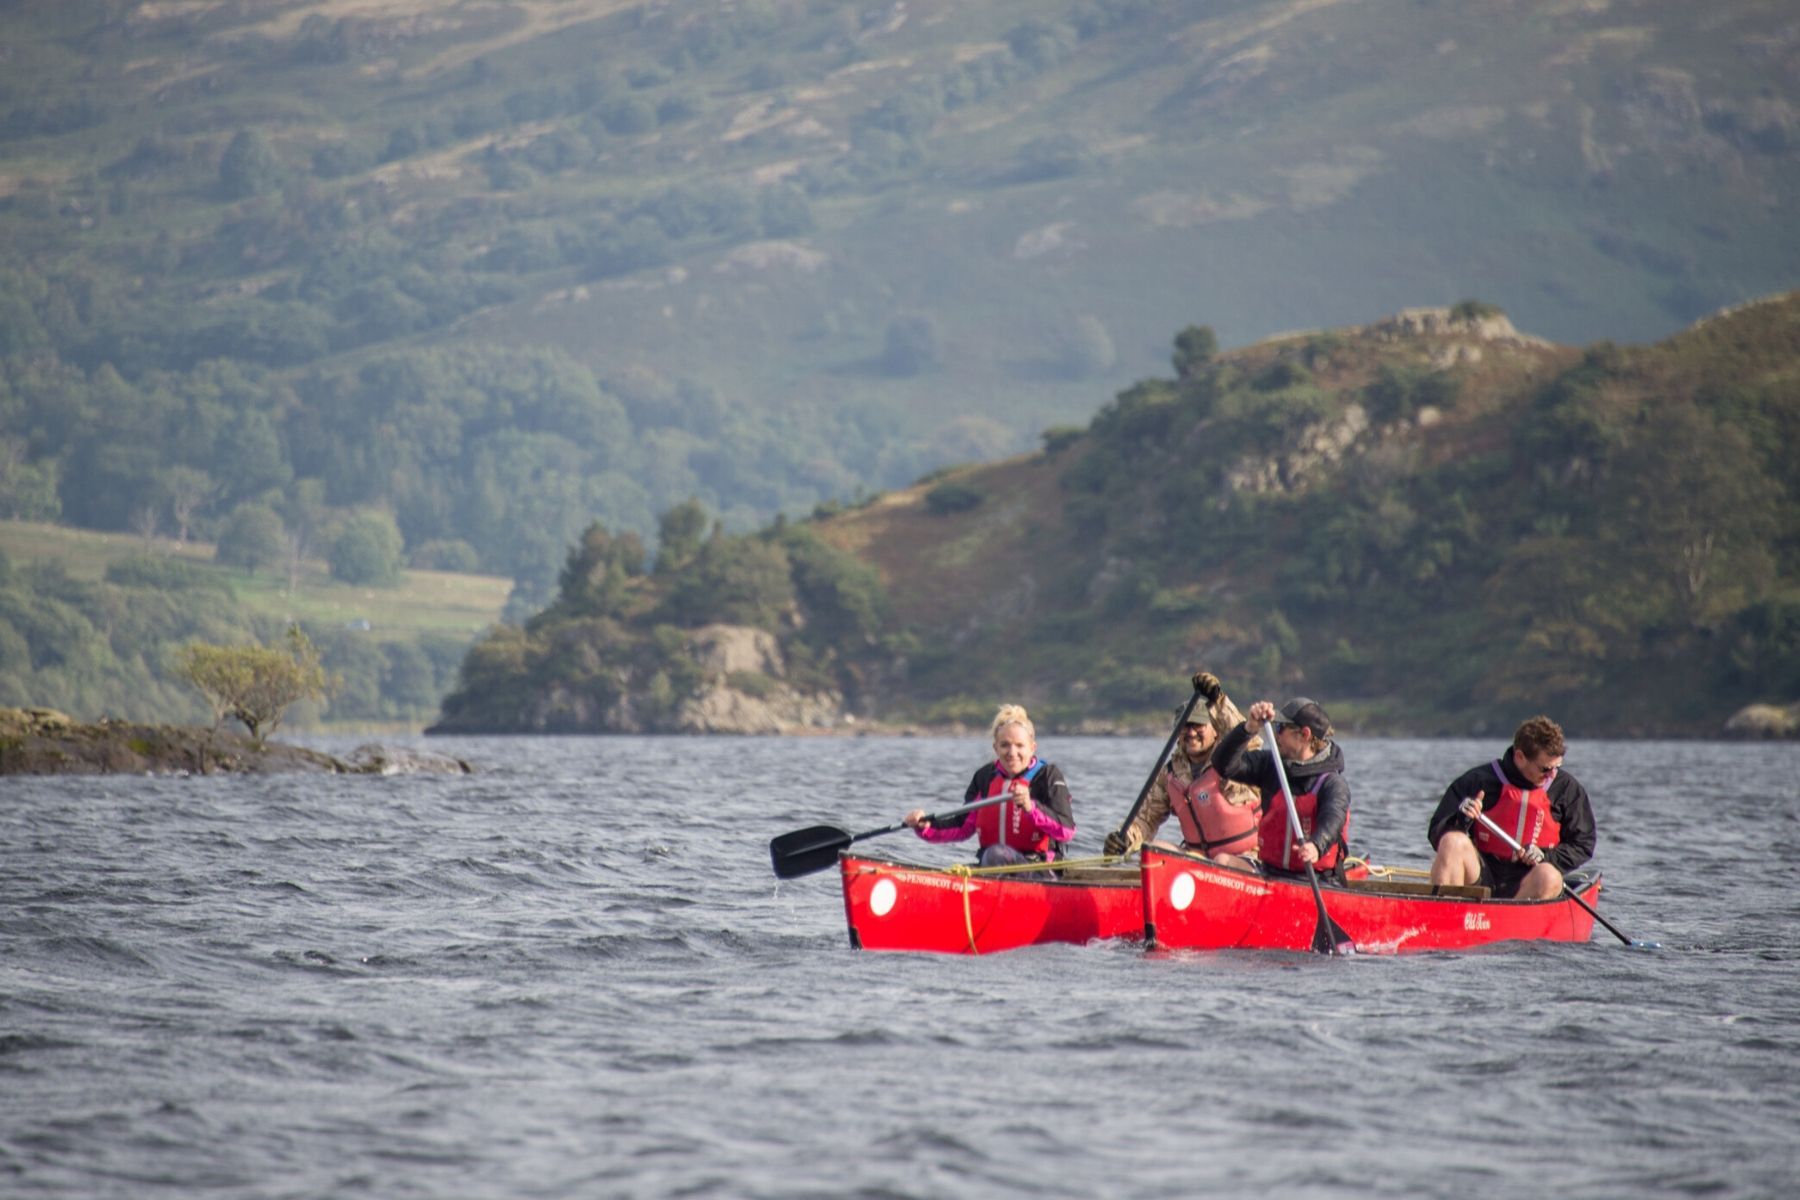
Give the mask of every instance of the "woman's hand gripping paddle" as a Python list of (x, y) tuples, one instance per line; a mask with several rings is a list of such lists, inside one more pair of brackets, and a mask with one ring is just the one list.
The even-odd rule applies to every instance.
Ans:
[[(836, 862), (840, 851), (858, 841), (898, 831), (907, 827), (902, 821), (881, 828), (854, 834), (829, 825), (819, 825), (783, 834), (770, 841), (770, 854), (774, 874), (781, 879), (794, 878), (826, 869)], [(950, 820), (1010, 799), (1010, 792), (942, 813), (929, 815), (923, 820), (934, 822)]]
[[(1317, 921), (1313, 935), (1311, 949), (1322, 954), (1355, 954), (1355, 944), (1348, 934), (1331, 919), (1326, 909), (1316, 872), (1310, 862), (1303, 862), (1317, 908)], [(1286, 805), (1287, 819), (1291, 836), (1296, 843), (1304, 838), (1272, 723), (1265, 720), (1263, 730)]]
[[(1600, 914), (1565, 883), (1563, 893), (1584, 909), (1624, 944), (1633, 948), (1650, 949), (1660, 948), (1659, 943), (1630, 938)], [(1516, 852), (1523, 853), (1523, 848), (1519, 842), (1507, 833), (1483, 812), (1476, 812), (1476, 819)]]

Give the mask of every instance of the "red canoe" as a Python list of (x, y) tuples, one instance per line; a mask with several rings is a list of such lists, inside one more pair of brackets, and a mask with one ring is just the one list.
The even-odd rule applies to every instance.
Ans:
[[(1595, 918), (1567, 896), (1533, 901), (1490, 899), (1483, 888), (1434, 888), (1430, 883), (1367, 879), (1344, 885), (1321, 883), (1328, 916), (1352, 939), (1358, 952), (1386, 954), (1463, 949), (1508, 940), (1588, 941)], [(1317, 905), (1307, 880), (1273, 877), (1150, 846), (1141, 859), (1144, 931), (1147, 944), (1160, 949), (1258, 949), (1311, 950), (1318, 919)], [(1580, 896), (1591, 904), (1599, 897), (1600, 879), (1596, 876), (1578, 882)]]
[(988, 872), (980, 868), (945, 869), (843, 854), (839, 857), (851, 946), (866, 950), (916, 951), (961, 954), (985, 954), (1043, 943), (1085, 943), (1097, 939), (1142, 937), (1141, 873), (1134, 867), (1072, 867), (1059, 880), (1028, 880), (1015, 873)]

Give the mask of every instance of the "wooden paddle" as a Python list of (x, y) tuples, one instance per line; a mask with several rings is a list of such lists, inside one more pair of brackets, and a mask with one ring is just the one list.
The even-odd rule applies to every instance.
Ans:
[(1182, 708), (1171, 733), (1164, 745), (1134, 803), (1117, 830), (1119, 836), (1123, 838), (1141, 810), (1162, 769), (1192, 712), (1202, 697), (1201, 689), (1196, 686), (1186, 705)]
[[(1660, 948), (1658, 943), (1630, 938), (1599, 913), (1564, 882), (1563, 893), (1583, 908), (1623, 943), (1634, 948), (1654, 949)], [(1522, 845), (1488, 817), (1485, 812), (1476, 812), (1476, 819), (1516, 852), (1522, 852)]]
[[(1318, 917), (1312, 939), (1312, 950), (1324, 954), (1355, 954), (1355, 944), (1348, 934), (1330, 918), (1325, 905), (1316, 872), (1311, 863), (1302, 861), (1315, 899)], [(1302, 841), (1304, 837), (1271, 721), (1264, 721), (1263, 731), (1286, 805), (1287, 819), (1291, 836), (1295, 842)]]
[[(783, 879), (798, 877), (828, 868), (836, 862), (840, 851), (855, 842), (908, 828), (903, 820), (881, 828), (854, 834), (829, 825), (819, 825), (783, 834), (770, 841), (770, 854), (774, 875)], [(923, 820), (933, 822), (950, 820), (1011, 799), (1009, 792), (941, 813), (929, 815)]]

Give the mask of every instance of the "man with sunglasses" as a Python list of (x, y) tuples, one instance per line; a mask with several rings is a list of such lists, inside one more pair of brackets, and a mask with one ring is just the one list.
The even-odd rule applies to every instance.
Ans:
[[(1549, 899), (1562, 894), (1565, 874), (1591, 859), (1596, 843), (1595, 823), (1588, 794), (1574, 777), (1561, 769), (1566, 746), (1561, 728), (1547, 716), (1535, 716), (1520, 724), (1507, 751), (1498, 759), (1465, 772), (1445, 792), (1428, 826), (1428, 836), (1435, 850), (1430, 879), (1435, 884), (1488, 886), (1496, 898)], [(1475, 818), (1483, 813), (1522, 846), (1517, 851)]]

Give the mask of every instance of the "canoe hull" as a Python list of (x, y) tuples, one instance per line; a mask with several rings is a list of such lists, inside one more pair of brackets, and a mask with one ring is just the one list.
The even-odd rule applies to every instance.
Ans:
[[(1316, 902), (1307, 881), (1270, 877), (1151, 847), (1144, 851), (1141, 864), (1146, 942), (1158, 949), (1248, 949), (1311, 950), (1318, 919)], [(1351, 937), (1358, 953), (1396, 954), (1438, 950), (1462, 950), (1502, 941), (1531, 940), (1586, 942), (1590, 937), (1595, 918), (1566, 896), (1552, 900), (1520, 901), (1384, 892), (1372, 886), (1323, 886), (1327, 914)], [(1600, 880), (1596, 877), (1582, 884), (1581, 898), (1592, 904), (1599, 896)]]
[(1025, 880), (1015, 875), (980, 875), (845, 854), (839, 856), (846, 916), (852, 947), (868, 950), (985, 954), (1044, 943), (1083, 943), (1111, 938), (1142, 939), (1141, 873), (1132, 867), (1086, 868), (1071, 872), (1071, 878), (1052, 881)]

